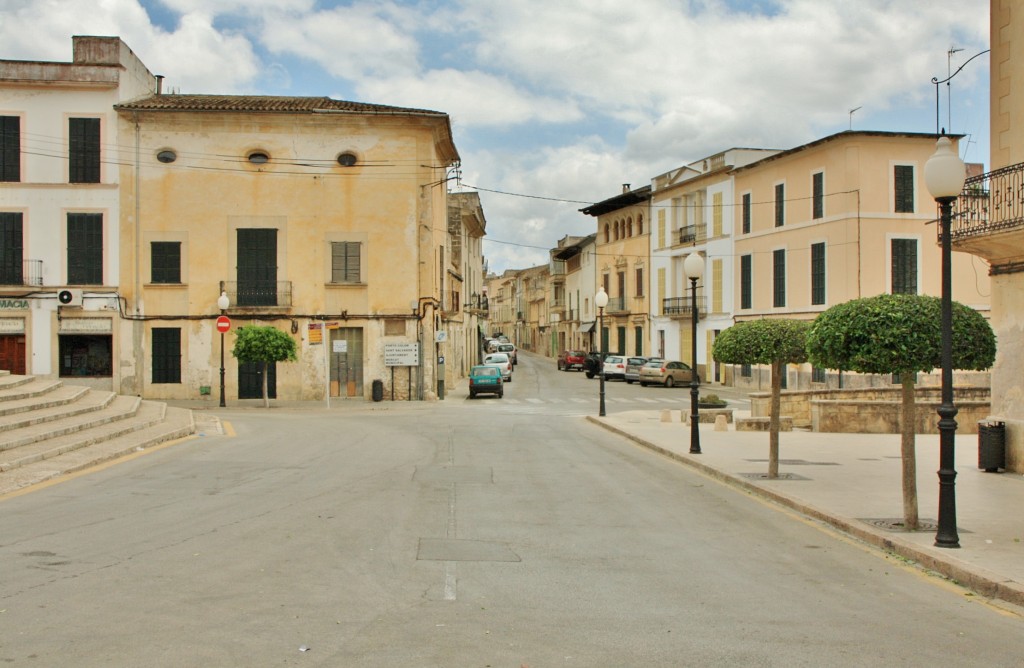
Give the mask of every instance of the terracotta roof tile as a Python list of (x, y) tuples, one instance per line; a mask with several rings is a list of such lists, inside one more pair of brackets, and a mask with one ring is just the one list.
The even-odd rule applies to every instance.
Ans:
[(327, 112), (402, 115), (429, 115), (445, 117), (444, 113), (435, 111), (337, 100), (327, 97), (303, 97), (236, 95), (194, 95), (160, 94), (121, 103), (115, 106), (120, 110), (159, 111), (214, 111), (266, 113), (270, 112), (301, 113)]

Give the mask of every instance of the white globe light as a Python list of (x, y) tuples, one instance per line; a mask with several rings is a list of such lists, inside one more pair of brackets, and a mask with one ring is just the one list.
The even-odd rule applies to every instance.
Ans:
[(966, 167), (964, 163), (953, 150), (952, 143), (948, 137), (943, 136), (938, 139), (935, 153), (929, 158), (924, 167), (924, 175), (926, 186), (934, 199), (957, 197), (962, 191), (966, 176)]
[(602, 309), (606, 307), (608, 303), (609, 298), (602, 285), (595, 296), (594, 301), (596, 307)]
[(690, 279), (694, 279), (699, 278), (704, 274), (705, 264), (703, 257), (698, 253), (691, 253), (685, 258), (683, 267), (685, 275)]

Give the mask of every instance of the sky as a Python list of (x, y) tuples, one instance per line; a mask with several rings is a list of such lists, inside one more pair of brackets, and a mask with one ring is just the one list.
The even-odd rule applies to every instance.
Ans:
[(561, 237), (596, 232), (596, 220), (578, 210), (621, 193), (623, 183), (637, 189), (665, 171), (734, 147), (789, 149), (844, 130), (935, 132), (937, 87), (931, 82), (964, 67), (940, 92), (939, 125), (968, 137), (961, 142), (961, 158), (988, 164), (988, 55), (968, 60), (989, 47), (988, 0), (85, 0), (0, 0), (0, 59), (71, 61), (71, 35), (118, 35), (155, 74), (162, 74), (165, 92), (316, 96), (447, 112), (462, 162), (449, 185), (452, 191), (479, 191), (487, 224), (484, 251), (490, 272), (544, 264)]

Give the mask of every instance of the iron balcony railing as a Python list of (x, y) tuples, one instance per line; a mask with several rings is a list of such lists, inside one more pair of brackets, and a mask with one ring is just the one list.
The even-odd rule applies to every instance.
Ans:
[(23, 260), (19, 262), (16, 260), (0, 264), (0, 284), (7, 285), (43, 286), (43, 275), (42, 270), (43, 264), (41, 260)]
[(627, 309), (625, 301), (625, 297), (621, 296), (609, 298), (606, 310), (607, 312), (614, 313), (625, 312)]
[[(275, 307), (292, 307), (292, 281), (259, 281), (245, 282), (221, 281), (221, 290), (227, 294), (232, 308), (277, 306)], [(217, 303), (215, 298), (212, 303)]]
[(707, 226), (704, 224), (684, 226), (678, 230), (678, 244), (684, 244), (694, 243), (706, 240), (707, 234)]
[[(662, 301), (662, 313), (666, 315), (681, 317), (692, 317), (693, 310), (692, 301), (692, 297), (680, 297), (664, 298)], [(696, 300), (697, 304), (698, 314), (701, 318), (707, 314), (706, 296), (698, 295)]]
[(967, 179), (963, 190), (956, 203), (950, 232), (953, 240), (982, 235), (1024, 226), (1024, 162)]

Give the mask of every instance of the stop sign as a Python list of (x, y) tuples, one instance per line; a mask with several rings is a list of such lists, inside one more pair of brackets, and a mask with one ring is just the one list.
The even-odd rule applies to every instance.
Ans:
[(217, 328), (218, 332), (222, 333), (226, 333), (230, 328), (231, 324), (230, 317), (222, 315), (217, 318), (216, 323)]

